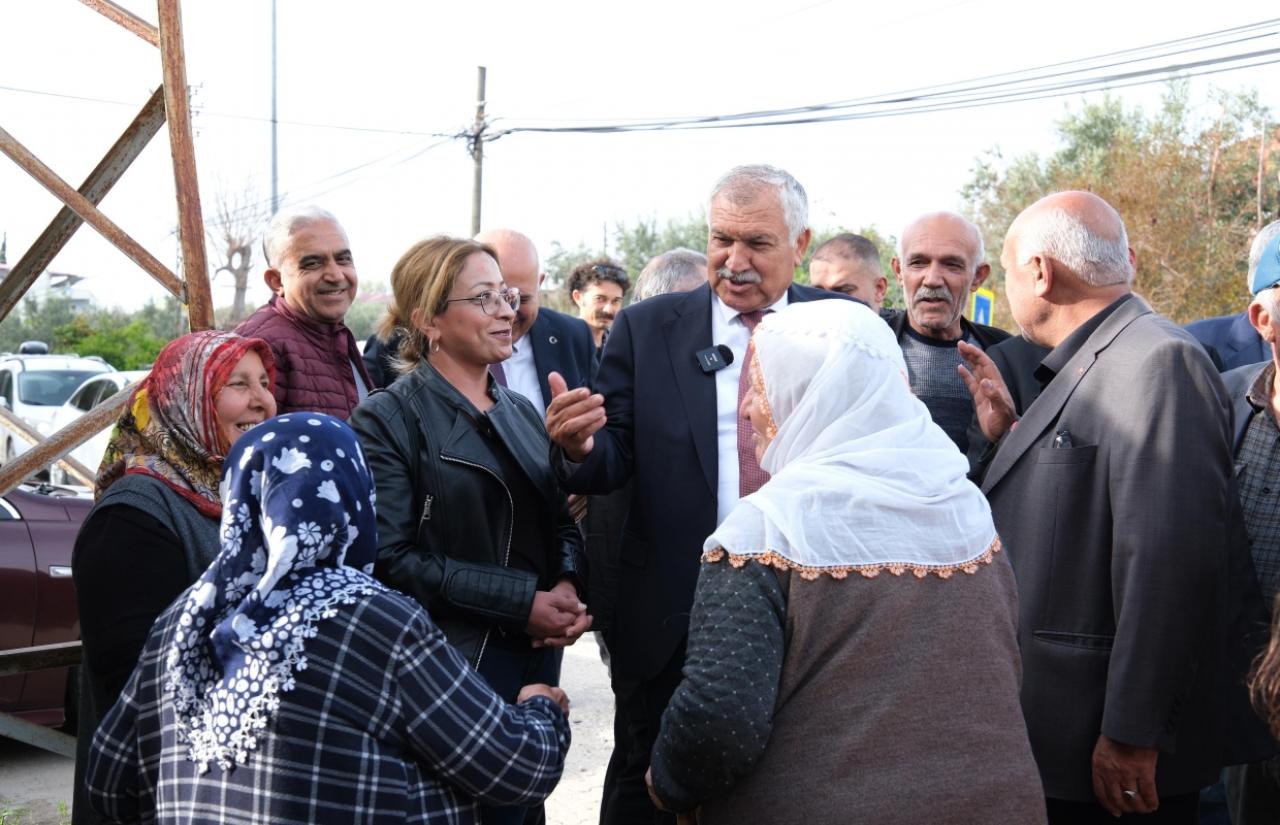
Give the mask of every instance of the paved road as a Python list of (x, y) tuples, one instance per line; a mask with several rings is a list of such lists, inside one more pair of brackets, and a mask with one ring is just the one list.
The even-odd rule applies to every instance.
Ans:
[[(561, 682), (570, 697), (573, 740), (563, 779), (547, 803), (547, 822), (551, 825), (596, 825), (605, 769), (612, 746), (612, 699), (606, 668), (602, 665), (594, 635), (565, 650)], [(70, 822), (69, 814), (73, 772), (72, 760), (0, 738), (0, 820), (18, 825), (63, 825)]]
[(573, 737), (563, 779), (546, 803), (547, 825), (597, 825), (599, 814), (599, 805), (605, 772), (613, 744), (613, 697), (609, 685), (607, 669), (601, 661), (594, 633), (566, 650), (562, 666), (561, 684), (569, 696), (571, 705), (570, 719)]
[(0, 737), (0, 821), (12, 822), (16, 825), (63, 825), (70, 822), (70, 806), (74, 767), (73, 760)]

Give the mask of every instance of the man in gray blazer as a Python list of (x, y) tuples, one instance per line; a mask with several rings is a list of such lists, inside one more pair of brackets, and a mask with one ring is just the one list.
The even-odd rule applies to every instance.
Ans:
[(997, 448), (982, 483), (1018, 581), (1020, 604), (1019, 638), (1024, 662), (1023, 707), (1053, 823), (1102, 822), (1125, 813), (1147, 821), (1195, 823), (1198, 789), (1215, 781), (1222, 761), (1223, 725), (1219, 716), (1225, 660), (1229, 532), (1239, 519), (1234, 500), (1229, 404), (1221, 379), (1196, 340), (1130, 293), (1135, 261), (1122, 220), (1113, 207), (1089, 192), (1064, 192), (1048, 196), (1025, 210), (1008, 230), (1002, 255), (1010, 310), (1028, 340), (1052, 349), (1035, 371), (1045, 388), (1018, 421), (992, 361), (976, 347), (962, 345), (980, 424)]

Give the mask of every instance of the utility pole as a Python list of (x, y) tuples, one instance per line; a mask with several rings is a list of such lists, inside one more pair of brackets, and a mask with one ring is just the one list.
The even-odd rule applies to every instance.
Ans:
[(278, 180), (278, 146), (277, 133), (278, 129), (277, 114), (277, 0), (272, 0), (271, 7), (271, 123), (271, 210), (273, 217), (279, 209)]
[(484, 131), (486, 127), (485, 118), (485, 102), (486, 68), (480, 65), (478, 72), (477, 100), (474, 130), (469, 136), (470, 148), (474, 163), (474, 173), (471, 230), (472, 237), (480, 232), (482, 192)]

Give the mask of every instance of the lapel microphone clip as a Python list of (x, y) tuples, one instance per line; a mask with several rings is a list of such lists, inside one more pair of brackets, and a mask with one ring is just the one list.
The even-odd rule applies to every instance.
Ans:
[(725, 368), (733, 363), (734, 357), (732, 350), (726, 345), (722, 344), (698, 351), (695, 355), (697, 361), (702, 371), (706, 374), (711, 374)]

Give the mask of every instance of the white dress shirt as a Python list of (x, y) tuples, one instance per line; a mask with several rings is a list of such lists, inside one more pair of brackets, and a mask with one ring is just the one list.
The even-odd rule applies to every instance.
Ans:
[[(716, 386), (718, 446), (717, 525), (722, 522), (739, 500), (739, 472), (737, 446), (738, 394), (739, 379), (750, 335), (738, 312), (722, 302), (713, 291), (712, 298), (712, 346), (727, 345), (733, 353), (733, 363), (715, 373)], [(788, 297), (785, 291), (781, 298), (767, 308), (776, 311), (788, 305)]]
[(527, 335), (513, 345), (513, 354), (502, 364), (508, 388), (531, 401), (540, 414), (545, 415), (546, 405), (542, 393), (534, 357), (532, 344)]

